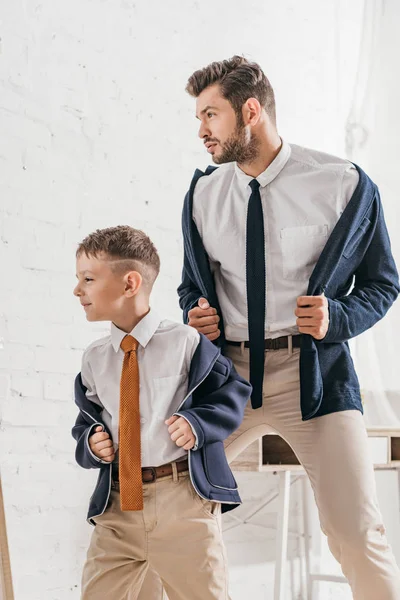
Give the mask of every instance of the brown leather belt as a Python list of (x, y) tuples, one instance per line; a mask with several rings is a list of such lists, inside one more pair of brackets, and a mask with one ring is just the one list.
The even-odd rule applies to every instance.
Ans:
[[(265, 350), (276, 350), (288, 348), (288, 336), (283, 336), (273, 339), (265, 339), (264, 344)], [(300, 348), (302, 335), (298, 334), (292, 336), (292, 348)], [(226, 344), (234, 346), (241, 346), (243, 342), (226, 340)], [(249, 341), (244, 341), (244, 347), (249, 348)]]
[[(153, 483), (159, 478), (170, 476), (173, 474), (173, 470), (172, 463), (168, 463), (157, 467), (146, 467), (142, 468), (142, 483)], [(188, 464), (188, 460), (186, 458), (185, 460), (179, 461), (174, 464), (176, 464), (177, 472), (180, 473), (189, 470)], [(114, 465), (113, 464), (112, 478), (115, 488), (119, 489), (119, 474)]]

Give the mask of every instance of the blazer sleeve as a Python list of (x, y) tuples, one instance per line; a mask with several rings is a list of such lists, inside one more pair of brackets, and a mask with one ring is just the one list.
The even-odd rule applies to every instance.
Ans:
[(179, 305), (183, 312), (183, 321), (186, 325), (189, 322), (188, 313), (192, 308), (198, 304), (198, 301), (202, 296), (201, 292), (194, 282), (193, 279), (192, 271), (188, 264), (188, 260), (186, 256), (184, 256), (184, 265), (182, 271), (181, 283), (177, 290), (179, 298)]
[[(72, 437), (76, 440), (77, 444), (75, 455), (76, 460), (79, 466), (87, 469), (92, 468), (98, 468), (105, 464), (111, 464), (107, 461), (104, 461), (96, 456), (90, 448), (89, 439), (95, 432), (96, 427), (100, 426), (104, 432), (107, 429), (100, 419), (96, 422), (89, 417), (81, 408), (72, 431)], [(81, 407), (84, 402), (94, 404), (92, 412), (100, 414), (102, 405), (96, 394), (95, 386), (89, 365), (84, 354), (82, 361), (82, 372), (76, 377), (75, 384), (75, 394), (80, 396), (80, 402), (76, 403)]]
[(96, 456), (90, 449), (89, 440), (90, 436), (94, 433), (96, 427), (101, 426), (104, 432), (105, 428), (101, 422), (95, 422), (91, 424), (88, 424), (82, 412), (80, 412), (72, 429), (72, 435), (77, 443), (75, 454), (75, 458), (78, 465), (85, 469), (98, 468), (105, 464), (111, 464), (108, 462), (104, 461)]
[(374, 325), (383, 317), (396, 299), (400, 290), (398, 273), (391, 250), (391, 246), (378, 190), (376, 192), (375, 203), (377, 215), (376, 227), (370, 243), (360, 263), (357, 267), (354, 274), (354, 287), (349, 295), (336, 299), (328, 299), (329, 311), (329, 326), (327, 334), (319, 343), (338, 343), (346, 341), (360, 334)]
[(237, 373), (230, 359), (220, 355), (208, 377), (194, 393), (193, 404), (190, 408), (175, 413), (185, 418), (196, 432), (198, 441), (196, 450), (200, 449), (203, 445), (225, 440), (230, 434), (238, 428), (243, 419), (245, 407), (252, 391), (251, 385)]

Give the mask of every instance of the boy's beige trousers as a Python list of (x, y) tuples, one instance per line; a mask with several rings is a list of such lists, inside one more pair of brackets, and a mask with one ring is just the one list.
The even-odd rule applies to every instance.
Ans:
[[(81, 600), (137, 600), (149, 565), (158, 573), (170, 600), (228, 600), (228, 571), (225, 550), (223, 545), (219, 504), (201, 499), (194, 491), (187, 472), (179, 474), (175, 471), (174, 475), (160, 479), (153, 483), (144, 485), (144, 511), (121, 511), (119, 491), (111, 490), (111, 503), (103, 515), (95, 518), (96, 522), (83, 571)], [(153, 577), (143, 587), (141, 594), (148, 600), (154, 595), (159, 598), (161, 587), (160, 580)]]

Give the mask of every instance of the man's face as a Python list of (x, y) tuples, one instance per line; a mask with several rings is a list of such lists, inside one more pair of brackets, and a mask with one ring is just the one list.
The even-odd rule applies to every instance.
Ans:
[(78, 282), (74, 290), (74, 295), (78, 296), (85, 311), (87, 320), (90, 321), (112, 321), (123, 305), (125, 284), (123, 276), (115, 274), (111, 269), (110, 262), (103, 256), (99, 255), (99, 257), (89, 256), (84, 253), (77, 258), (76, 267)]
[(251, 132), (250, 127), (245, 125), (241, 116), (237, 116), (230, 102), (221, 95), (219, 85), (215, 84), (203, 90), (196, 100), (196, 116), (200, 121), (199, 136), (203, 141), (214, 162), (218, 164), (235, 161), (243, 163), (253, 160), (258, 155), (258, 141)]

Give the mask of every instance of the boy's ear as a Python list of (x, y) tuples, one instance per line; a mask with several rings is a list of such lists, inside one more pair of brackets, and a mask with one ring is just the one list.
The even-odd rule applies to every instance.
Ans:
[(135, 296), (138, 292), (142, 284), (142, 277), (140, 273), (136, 271), (131, 271), (126, 273), (124, 277), (124, 282), (125, 286), (124, 290), (126, 295), (129, 297)]

